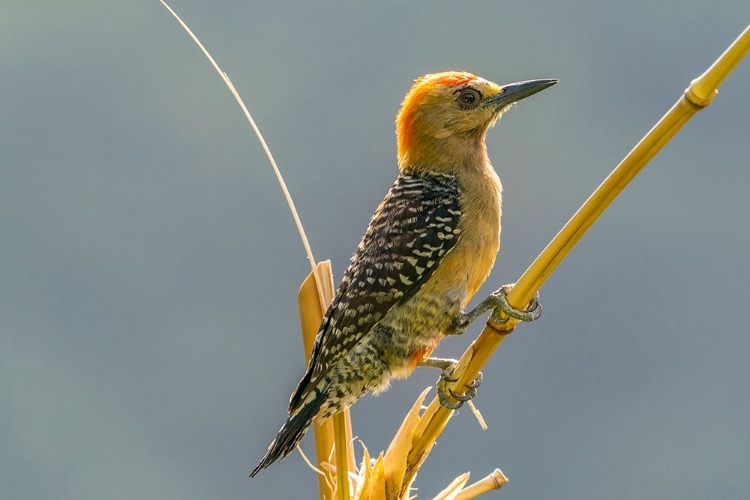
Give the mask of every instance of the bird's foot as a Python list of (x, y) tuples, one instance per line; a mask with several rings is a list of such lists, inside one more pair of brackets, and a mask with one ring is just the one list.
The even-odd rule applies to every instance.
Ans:
[[(453, 376), (454, 369), (457, 365), (457, 361), (452, 359), (438, 358), (428, 358), (419, 365), (423, 366), (437, 368), (442, 370), (440, 377), (437, 383), (438, 398), (441, 405), (448, 409), (453, 410), (460, 408), (465, 402), (474, 398), (477, 393), (477, 389), (481, 384), (483, 379), (483, 375), (480, 371), (476, 379), (464, 386), (466, 390), (463, 394), (458, 393), (451, 387), (458, 379)], [(452, 403), (453, 399), (457, 403)]]
[(499, 290), (494, 292), (481, 302), (471, 311), (459, 314), (445, 333), (445, 335), (459, 335), (464, 333), (470, 324), (476, 320), (482, 315), (488, 311), (492, 310), (491, 320), (499, 324), (503, 324), (506, 320), (501, 319), (500, 312), (505, 313), (509, 317), (525, 322), (533, 321), (541, 316), (542, 309), (539, 299), (538, 292), (530, 302), (525, 310), (518, 310), (512, 307), (507, 301), (507, 294), (513, 288), (514, 284), (503, 285)]
[[(481, 371), (474, 380), (464, 386), (466, 390), (462, 395), (452, 390), (451, 385), (457, 381), (452, 375), (452, 367), (443, 372), (437, 383), (438, 398), (441, 405), (450, 410), (454, 410), (460, 408), (465, 402), (474, 398), (477, 394), (477, 388), (481, 385), (483, 378)], [(452, 400), (458, 401), (454, 404)]]
[(519, 310), (512, 307), (507, 300), (507, 294), (512, 289), (515, 284), (509, 284), (503, 286), (489, 296), (487, 300), (492, 303), (493, 309), (491, 316), (492, 321), (501, 324), (508, 320), (501, 318), (500, 312), (511, 318), (524, 322), (528, 322), (536, 320), (541, 316), (542, 310), (538, 292), (535, 295), (524, 310)]

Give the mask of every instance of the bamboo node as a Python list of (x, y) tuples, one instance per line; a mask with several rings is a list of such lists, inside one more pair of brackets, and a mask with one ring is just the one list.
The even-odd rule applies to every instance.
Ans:
[(494, 334), (501, 336), (507, 336), (513, 332), (515, 328), (515, 324), (507, 320), (505, 323), (497, 323), (492, 320), (492, 318), (488, 318), (486, 325), (486, 329), (490, 330)]
[(701, 93), (695, 90), (697, 80), (693, 80), (688, 88), (685, 89), (684, 94), (685, 99), (692, 105), (700, 109), (702, 109), (710, 105), (715, 97), (718, 93), (717, 89), (708, 92), (704, 95), (698, 95)]

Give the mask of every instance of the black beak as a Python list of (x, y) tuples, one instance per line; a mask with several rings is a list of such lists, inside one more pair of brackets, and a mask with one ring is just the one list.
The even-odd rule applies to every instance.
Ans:
[(486, 104), (492, 106), (498, 111), (507, 106), (539, 92), (557, 83), (559, 79), (537, 79), (508, 84), (501, 87), (501, 91), (497, 94), (487, 99)]

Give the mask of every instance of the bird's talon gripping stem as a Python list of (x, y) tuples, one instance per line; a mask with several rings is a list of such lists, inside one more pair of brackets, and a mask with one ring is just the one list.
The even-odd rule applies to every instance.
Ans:
[(501, 319), (500, 312), (504, 313), (509, 317), (525, 322), (529, 322), (539, 318), (542, 311), (538, 292), (530, 302), (526, 310), (518, 310), (512, 307), (507, 301), (507, 293), (513, 288), (514, 284), (509, 284), (503, 286), (498, 290), (491, 294), (470, 311), (463, 313), (456, 317), (452, 325), (445, 333), (445, 335), (460, 335), (467, 329), (469, 325), (479, 318), (480, 316), (488, 311), (492, 310), (491, 319), (498, 324), (504, 324), (507, 320)]
[(482, 384), (483, 378), (483, 373), (479, 372), (478, 376), (472, 382), (465, 385), (466, 388), (476, 390)]
[(449, 399), (443, 394), (439, 392), (439, 401), (441, 405), (447, 409), (451, 410), (455, 410), (461, 408), (465, 402), (460, 401), (457, 403), (451, 403)]
[[(465, 394), (457, 394), (452, 388), (440, 383), (444, 381), (442, 379), (438, 382), (439, 402), (445, 407), (452, 410), (460, 408), (463, 404), (463, 403), (472, 399), (477, 395), (477, 388), (482, 384), (483, 374), (480, 372), (475, 380), (470, 383), (464, 385), (466, 392)], [(455, 404), (451, 403), (445, 393), (446, 389), (451, 398), (459, 402)]]
[(474, 389), (470, 391), (463, 395), (457, 394), (451, 389), (448, 389), (448, 391), (453, 398), (461, 403), (471, 400), (476, 394), (476, 389)]
[[(437, 368), (441, 369), (441, 374), (437, 383), (438, 397), (440, 404), (446, 408), (452, 410), (460, 408), (464, 402), (471, 400), (477, 395), (477, 388), (481, 385), (484, 375), (480, 372), (475, 380), (465, 385), (466, 390), (466, 394), (457, 394), (449, 385), (459, 380), (452, 375), (457, 364), (457, 360), (441, 358), (428, 358), (420, 363), (421, 366)], [(452, 397), (457, 403), (450, 402)]]
[(452, 375), (453, 367), (449, 368), (447, 368), (442, 371), (440, 376), (440, 380), (445, 382), (448, 383), (453, 383), (458, 381), (458, 379), (453, 377)]
[(533, 321), (539, 318), (542, 313), (542, 307), (539, 298), (538, 291), (534, 296), (525, 310), (517, 310), (510, 305), (507, 300), (507, 294), (512, 289), (515, 284), (509, 284), (503, 286), (495, 292), (490, 295), (490, 298), (494, 304), (494, 310), (490, 318), (497, 323), (503, 324), (506, 320), (501, 318), (500, 311), (509, 317), (520, 321), (527, 322)]

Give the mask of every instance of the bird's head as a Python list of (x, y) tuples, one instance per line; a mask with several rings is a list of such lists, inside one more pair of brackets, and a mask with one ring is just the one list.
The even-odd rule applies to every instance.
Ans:
[(486, 132), (512, 104), (557, 83), (556, 79), (531, 80), (501, 86), (467, 72), (451, 71), (427, 75), (417, 79), (405, 97), (396, 120), (399, 165), (401, 169), (419, 167), (426, 164), (437, 166), (445, 162), (454, 164), (474, 161), (473, 155), (486, 155), (484, 140)]

